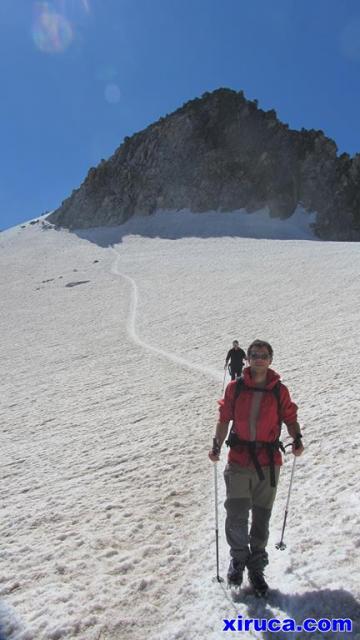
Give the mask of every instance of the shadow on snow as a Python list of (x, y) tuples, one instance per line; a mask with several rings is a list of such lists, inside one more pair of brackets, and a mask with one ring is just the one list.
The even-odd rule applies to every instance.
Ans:
[(311, 226), (314, 220), (314, 215), (298, 208), (290, 218), (284, 220), (270, 217), (267, 210), (250, 213), (244, 211), (230, 212), (210, 212), (194, 214), (188, 211), (170, 212), (161, 212), (148, 216), (134, 216), (122, 225), (111, 227), (102, 227), (86, 229), (76, 229), (72, 230), (77, 236), (103, 247), (108, 247), (115, 244), (120, 244), (126, 236), (139, 236), (147, 238), (158, 238), (174, 240), (182, 238), (201, 238), (240, 237), (257, 239), (288, 240), (318, 240), (313, 233)]

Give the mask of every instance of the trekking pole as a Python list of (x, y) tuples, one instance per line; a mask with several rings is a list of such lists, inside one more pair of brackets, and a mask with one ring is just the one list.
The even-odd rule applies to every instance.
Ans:
[[(219, 582), (224, 582), (224, 580), (219, 574), (219, 545), (218, 522), (218, 494), (217, 471), (217, 464), (215, 461), (214, 466), (214, 475), (215, 497), (215, 530), (216, 552), (216, 576), (213, 580)], [(218, 448), (218, 443), (215, 437), (213, 440), (213, 452)]]
[(226, 372), (226, 368), (224, 371), (223, 385), (222, 386), (221, 396), (223, 396), (225, 384)]
[(275, 545), (276, 549), (281, 550), (282, 550), (286, 549), (286, 545), (283, 541), (284, 533), (286, 525), (287, 518), (289, 506), (290, 498), (291, 491), (295, 468), (296, 462), (296, 456), (294, 455), (293, 463), (288, 494), (283, 524), (281, 536), (281, 540)]

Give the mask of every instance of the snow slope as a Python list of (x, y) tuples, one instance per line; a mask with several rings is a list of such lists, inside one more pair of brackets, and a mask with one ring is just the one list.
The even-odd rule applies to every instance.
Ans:
[[(201, 227), (194, 230), (191, 214), (179, 218), (176, 234), (159, 214), (152, 219), (134, 221), (122, 229), (90, 232), (90, 241), (64, 231), (44, 230), (37, 224), (0, 233), (1, 301), (1, 404), (0, 633), (7, 640), (129, 640), (200, 640), (230, 637), (343, 638), (351, 634), (224, 633), (223, 618), (252, 617), (353, 618), (355, 627), (351, 637), (360, 638), (359, 571), (360, 528), (357, 351), (359, 344), (359, 244), (295, 240), (243, 238), (221, 233), (211, 214), (202, 214)], [(217, 416), (217, 400), (221, 392), (224, 355), (235, 337), (244, 348), (255, 336), (270, 340), (275, 350), (274, 368), (279, 371), (298, 405), (307, 450), (297, 466), (284, 552), (274, 550), (280, 534), (292, 459), (286, 459), (273, 515), (268, 580), (274, 588), (266, 604), (247, 595), (244, 602), (234, 602), (226, 588), (212, 581), (215, 572), (213, 466), (207, 458)], [(228, 555), (223, 533), (223, 454), (218, 466), (221, 573), (226, 574)], [(110, 234), (120, 242), (108, 247), (102, 240)], [(276, 223), (271, 221), (271, 237), (277, 236)]]

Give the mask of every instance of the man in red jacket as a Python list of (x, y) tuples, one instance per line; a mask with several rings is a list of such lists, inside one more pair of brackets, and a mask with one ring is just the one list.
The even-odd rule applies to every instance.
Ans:
[[(230, 382), (226, 389), (224, 398), (219, 402), (219, 418), (216, 428), (215, 439), (216, 443), (209, 453), (209, 458), (214, 462), (218, 461), (222, 444), (227, 436), (230, 421), (233, 421), (228, 442), (230, 447), (228, 459), (224, 474), (226, 486), (226, 518), (225, 529), (227, 541), (230, 547), (231, 560), (227, 576), (229, 584), (241, 586), (244, 569), (248, 569), (249, 581), (258, 593), (265, 594), (268, 586), (264, 578), (264, 570), (268, 562), (266, 547), (269, 535), (269, 523), (277, 486), (282, 458), (279, 448), (279, 441), (281, 422), (285, 422), (289, 435), (293, 437), (292, 452), (298, 457), (303, 451), (300, 428), (297, 419), (297, 406), (291, 399), (287, 387), (280, 381), (280, 377), (270, 366), (273, 356), (273, 349), (267, 341), (256, 340), (248, 347), (247, 358), (250, 366), (246, 367), (240, 380)], [(251, 529), (248, 533), (248, 524), (250, 509), (252, 513)]]

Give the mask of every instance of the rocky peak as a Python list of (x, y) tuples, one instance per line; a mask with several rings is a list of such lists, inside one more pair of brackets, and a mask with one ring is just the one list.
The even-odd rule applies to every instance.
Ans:
[(194, 212), (217, 210), (220, 216), (223, 212), (244, 208), (250, 212), (268, 206), (271, 216), (283, 218), (290, 217), (299, 203), (307, 210), (318, 212), (316, 228), (319, 237), (332, 239), (355, 240), (360, 238), (360, 155), (351, 159), (346, 153), (338, 157), (336, 144), (321, 131), (309, 130), (294, 131), (278, 120), (275, 110), (265, 111), (259, 108), (257, 101), (248, 101), (242, 92), (222, 88), (188, 102), (171, 114), (163, 117), (142, 131), (124, 139), (123, 143), (108, 160), (102, 160), (96, 168), (91, 168), (81, 186), (73, 192), (49, 218), (52, 223), (70, 228), (82, 228), (120, 224), (135, 214), (149, 215), (159, 209), (168, 210), (188, 209)]

